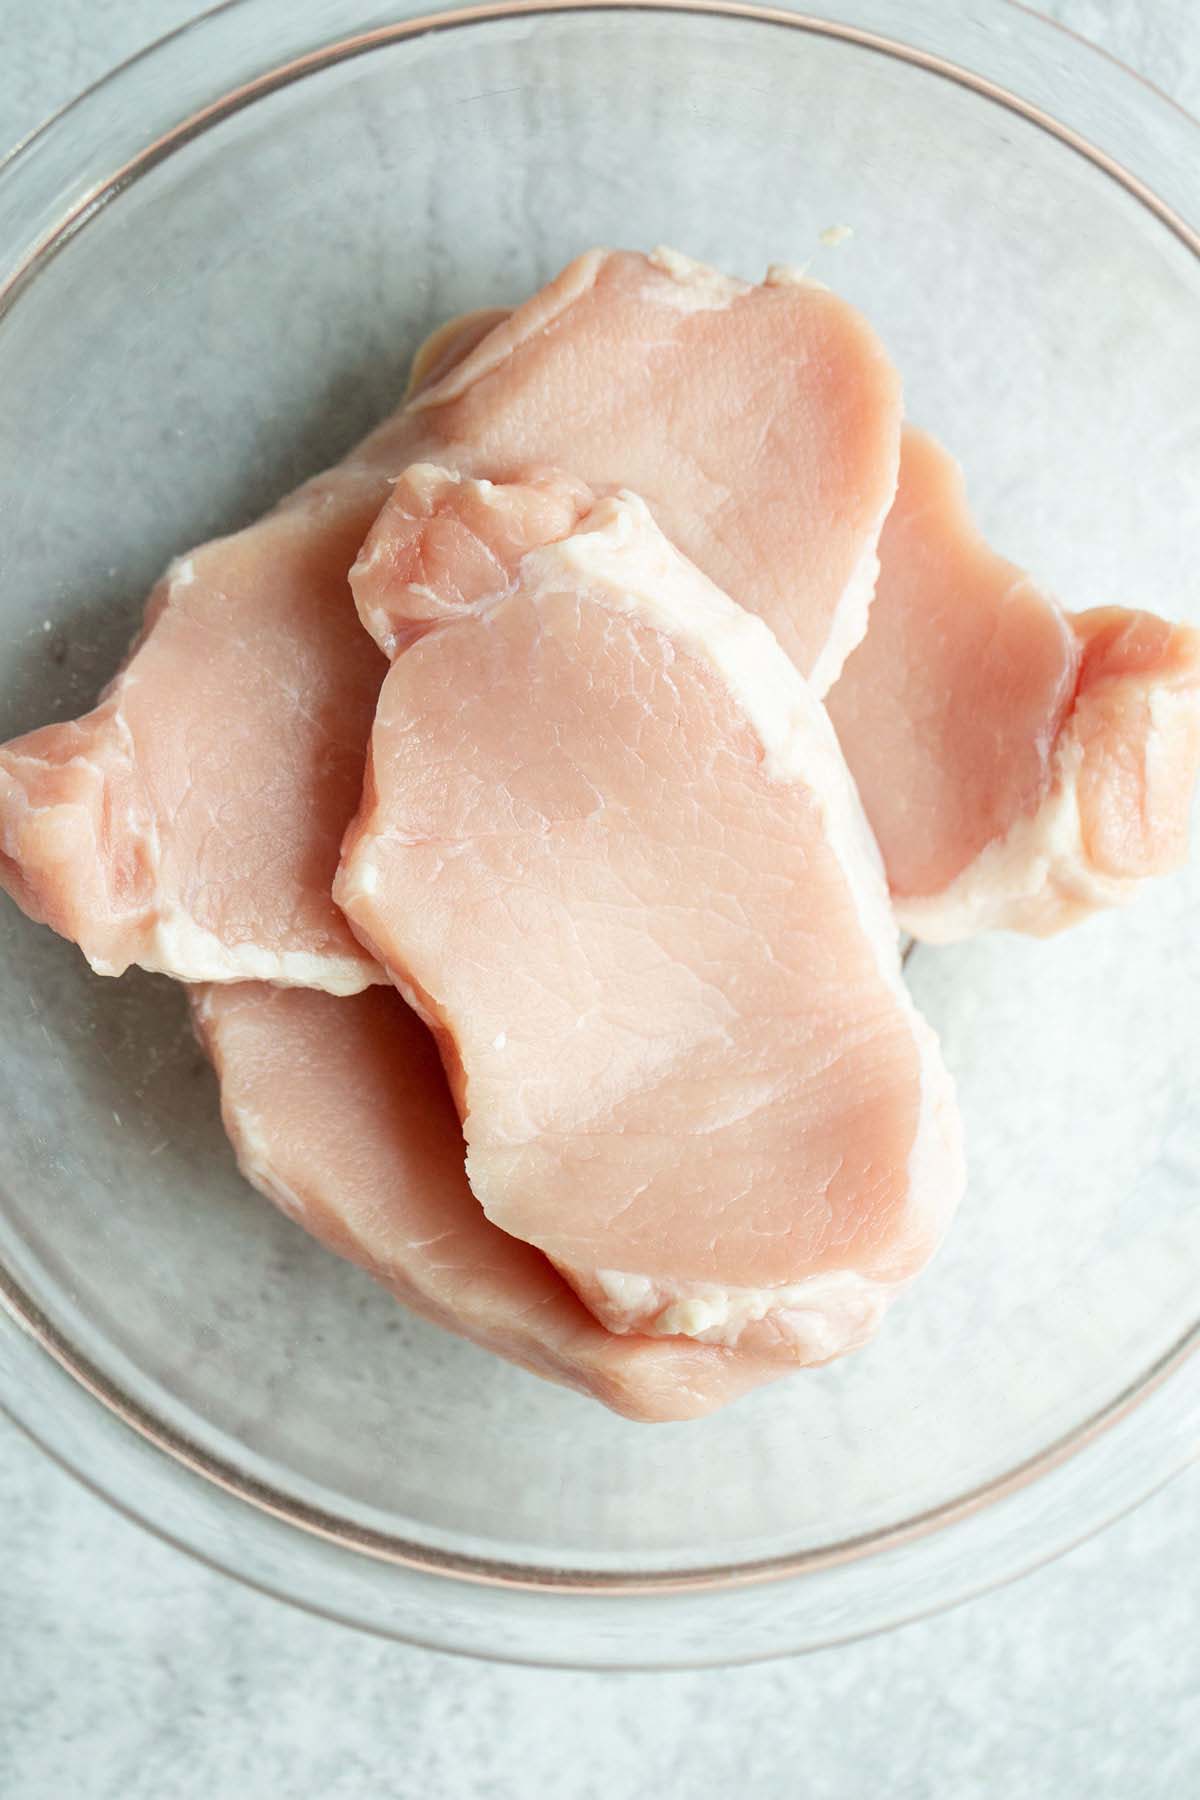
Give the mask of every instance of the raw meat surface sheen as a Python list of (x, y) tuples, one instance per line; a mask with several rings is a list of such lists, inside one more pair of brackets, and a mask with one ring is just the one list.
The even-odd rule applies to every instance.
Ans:
[[(971, 520), (959, 465), (927, 435), (909, 426), (903, 434), (900, 485), (878, 547), (881, 567), (868, 633), (829, 695), (829, 710), (881, 846), (891, 891), (904, 926), (928, 941), (948, 941), (998, 926), (1044, 935), (1132, 897), (1144, 879), (1173, 871), (1187, 859), (1189, 807), (1200, 757), (1197, 634), (1147, 614), (1119, 609), (1069, 616), (1032, 579), (988, 547)], [(508, 316), (497, 309), (451, 321), (423, 347), (424, 364), (444, 375), (478, 343), (484, 325)]]
[(570, 477), (500, 487), (422, 465), (396, 483), (388, 528), (354, 570), (355, 600), (398, 651), (376, 715), (362, 811), (348, 836), (335, 894), (353, 926), (437, 1031), (466, 1127), (470, 1181), (491, 1220), (548, 1253), (611, 1329), (691, 1335), (798, 1362), (822, 1361), (869, 1337), (894, 1290), (923, 1266), (939, 1240), (962, 1186), (957, 1115), (933, 1037), (907, 1000), (878, 857), (824, 713), (764, 623), (734, 604), (670, 545), (640, 500), (626, 494), (597, 503)]
[(501, 482), (522, 479), (538, 465), (568, 469), (598, 491), (631, 488), (645, 500), (665, 534), (719, 586), (766, 621), (819, 694), (829, 687), (864, 630), (877, 570), (876, 545), (897, 484), (901, 406), (900, 382), (880, 343), (859, 314), (831, 292), (778, 267), (754, 287), (667, 250), (652, 255), (594, 250), (578, 259), (466, 353), (449, 326), (440, 348), (443, 359), (460, 359), (412, 402), (443, 448), (433, 460)]
[(394, 992), (382, 987), (348, 998), (247, 983), (196, 989), (193, 1004), (196, 1028), (219, 1074), (223, 1116), (242, 1171), (251, 1183), (333, 1252), (361, 1266), (419, 1314), (545, 1377), (582, 1391), (634, 1419), (659, 1421), (700, 1417), (779, 1373), (779, 1368), (737, 1353), (685, 1341), (615, 1337), (600, 1326), (541, 1254), (488, 1223), (466, 1182), (460, 1127), (430, 1035)]
[(1112, 608), (1069, 616), (1024, 573), (990, 549), (971, 520), (960, 467), (932, 438), (910, 427), (904, 431), (900, 486), (880, 542), (881, 571), (869, 631), (828, 699), (829, 711), (883, 854), (898, 914), (906, 928), (930, 941), (948, 941), (990, 926), (1051, 933), (1097, 909), (1127, 900), (1145, 878), (1172, 870), (1186, 859), (1189, 809), (1200, 755), (1200, 634), (1144, 613)]
[(345, 572), (364, 521), (362, 505), (332, 517), (317, 498), (295, 501), (249, 531), (205, 547), (169, 571), (150, 601), (143, 638), (97, 708), (79, 721), (38, 730), (0, 749), (0, 880), (28, 913), (78, 943), (97, 972), (117, 976), (132, 963), (189, 979), (262, 978), (350, 993), (379, 977), (330, 899), (339, 837), (361, 791), (362, 759), (384, 663), (363, 633), (348, 629)]
[(383, 665), (353, 625), (345, 575), (396, 474), (422, 456), (500, 478), (559, 463), (597, 486), (631, 482), (651, 496), (683, 548), (774, 625), (801, 666), (825, 687), (862, 633), (876, 570), (875, 544), (897, 480), (900, 400), (897, 377), (863, 319), (834, 295), (778, 271), (754, 288), (675, 255), (590, 251), (497, 327), (494, 311), (457, 324), (421, 352), (414, 397), (335, 469), (314, 478), (264, 520), (177, 563), (151, 598), (142, 641), (96, 711), (71, 724), (47, 727), (0, 749), (0, 881), (27, 912), (77, 941), (97, 971), (115, 975), (133, 962), (189, 980), (264, 979), (349, 993), (379, 978), (328, 897), (340, 836), (357, 802), (362, 759)]

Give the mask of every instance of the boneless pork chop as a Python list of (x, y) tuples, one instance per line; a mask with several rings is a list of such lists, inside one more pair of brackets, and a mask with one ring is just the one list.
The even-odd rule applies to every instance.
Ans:
[(600, 1326), (540, 1253), (489, 1224), (466, 1184), (459, 1124), (430, 1035), (393, 991), (379, 987), (350, 998), (246, 983), (194, 989), (196, 1029), (219, 1074), (223, 1118), (245, 1177), (329, 1248), (367, 1270), (406, 1304), (437, 1323), (549, 1379), (593, 1395), (618, 1412), (643, 1420), (685, 1419), (705, 1414), (779, 1373), (779, 1368), (738, 1353), (687, 1342), (614, 1337)]
[(881, 572), (868, 633), (828, 698), (831, 716), (883, 854), (898, 915), (912, 933), (932, 941), (948, 941), (990, 926), (1051, 933), (1097, 909), (1125, 901), (1145, 878), (1177, 868), (1186, 859), (1189, 808), (1200, 756), (1200, 634), (1145, 613), (1112, 608), (1071, 615), (982, 539), (968, 512), (963, 477), (955, 461), (929, 435), (905, 428), (898, 495), (880, 541)]
[(822, 1361), (868, 1338), (890, 1296), (929, 1259), (957, 1200), (962, 1180), (956, 1111), (933, 1037), (906, 997), (879, 860), (824, 712), (766, 625), (727, 598), (669, 543), (640, 499), (627, 494), (598, 501), (569, 476), (499, 487), (425, 464), (403, 476), (352, 577), (359, 608), (395, 653), (374, 724), (362, 812), (349, 832), (335, 894), (358, 934), (437, 1032), (466, 1129), (470, 1183), (492, 1221), (547, 1253), (611, 1330), (685, 1335), (795, 1362)]
[(78, 943), (97, 972), (117, 976), (132, 964), (189, 979), (234, 980), (254, 977), (351, 993), (379, 976), (330, 899), (338, 841), (361, 791), (363, 751), (385, 663), (363, 632), (348, 629), (345, 573), (378, 495), (375, 482), (364, 505), (358, 482), (353, 494), (299, 496), (246, 533), (204, 547), (170, 569), (151, 597), (143, 637), (95, 710), (77, 721), (43, 728), (0, 748), (0, 880), (26, 912)]
[(829, 687), (864, 630), (877, 571), (876, 546), (897, 480), (901, 402), (899, 379), (880, 343), (857, 311), (817, 284), (775, 267), (761, 286), (750, 286), (668, 250), (645, 256), (596, 250), (585, 254), (471, 348), (443, 340), (442, 360), (459, 359), (411, 402), (442, 446), (437, 462), (498, 481), (518, 480), (539, 464), (567, 468), (598, 491), (631, 488), (647, 502), (664, 533), (717, 584), (766, 620), (819, 695)]
[[(830, 713), (880, 845), (894, 902), (905, 927), (927, 941), (948, 941), (997, 926), (1045, 935), (1130, 898), (1145, 879), (1177, 869), (1187, 857), (1189, 808), (1200, 754), (1200, 661), (1197, 634), (1144, 613), (1112, 608), (1069, 616), (1032, 580), (986, 545), (969, 515), (962, 474), (954, 460), (928, 435), (910, 426), (903, 431), (900, 483), (878, 547), (880, 570), (867, 638), (852, 655), (829, 696)], [(496, 310), (451, 320), (421, 347), (414, 372), (445, 376), (506, 313)]]
[(377, 978), (328, 898), (340, 837), (356, 803), (366, 736), (384, 665), (355, 624), (345, 574), (396, 473), (422, 457), (502, 479), (557, 462), (594, 485), (637, 484), (689, 555), (771, 622), (817, 685), (827, 685), (862, 632), (875, 575), (875, 543), (897, 480), (899, 381), (869, 328), (842, 300), (778, 272), (753, 288), (676, 256), (590, 251), (462, 357), (462, 335), (425, 355), (423, 389), (337, 468), (313, 479), (260, 523), (179, 562), (152, 596), (142, 640), (97, 710), (72, 724), (45, 728), (0, 749), (0, 881), (30, 914), (76, 940), (103, 974), (137, 963), (193, 981), (259, 978), (350, 993)]

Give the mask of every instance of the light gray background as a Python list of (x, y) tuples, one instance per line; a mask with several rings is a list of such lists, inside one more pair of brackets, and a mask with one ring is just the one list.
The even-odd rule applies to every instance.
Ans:
[[(0, 1421), (0, 1800), (288, 1800), (455, 1800), (553, 1796), (558, 1800), (700, 1800), (751, 1793), (758, 1800), (984, 1800), (1187, 1800), (1200, 1791), (1200, 1471), (1181, 1478), (1099, 1539), (1005, 1592), (880, 1640), (758, 1669), (652, 1676), (557, 1674), (478, 1665), (381, 1643), (293, 1612), (197, 1566), (109, 1512)], [(0, 150), (124, 56), (194, 12), (192, 0), (0, 0)], [(1200, 10), (1193, 0), (1056, 0), (1043, 9), (1102, 45), (1200, 112)]]

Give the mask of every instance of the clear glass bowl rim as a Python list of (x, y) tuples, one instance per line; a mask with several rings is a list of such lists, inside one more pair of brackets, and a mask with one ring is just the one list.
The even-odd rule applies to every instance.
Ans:
[[(29, 1294), (0, 1265), (0, 1409), (89, 1487), (160, 1536), (243, 1579), (320, 1613), (434, 1647), (564, 1666), (659, 1666), (751, 1660), (860, 1636), (955, 1602), (1044, 1561), (1109, 1522), (1187, 1465), (1200, 1447), (1200, 1325), (1096, 1415), (1021, 1467), (925, 1516), (856, 1542), (770, 1562), (671, 1575), (594, 1577), (583, 1571), (535, 1575), (497, 1563), (444, 1557), (394, 1539), (376, 1539), (246, 1478), (147, 1413), (63, 1338)], [(331, 0), (227, 0), (123, 62), (0, 160), (0, 324), (51, 258), (140, 175), (230, 113), (319, 68), (408, 37), (514, 18), (627, 11), (749, 20), (837, 39), (905, 61), (965, 86), (1055, 136), (1127, 190), (1200, 259), (1200, 198), (1187, 172), (1200, 166), (1200, 128), (1180, 106), (1105, 53), (1014, 0), (824, 0), (820, 13), (727, 0), (505, 0), (424, 10)], [(681, 1655), (672, 1646), (672, 1609), (700, 1590), (717, 1607), (767, 1580), (776, 1590), (838, 1579), (839, 1570), (898, 1555), (909, 1559), (900, 1589), (918, 1589), (922, 1545), (957, 1534), (956, 1577), (917, 1603), (886, 1590), (838, 1630), (814, 1636), (808, 1627), (765, 1650), (732, 1631), (720, 1656)], [(385, 1625), (263, 1574), (235, 1531), (214, 1549), (196, 1515), (219, 1497), (285, 1533), (298, 1552), (307, 1541), (424, 1587), (430, 1578), (460, 1599), (436, 1628), (416, 1592), (401, 1616)], [(624, 1622), (593, 1650), (583, 1620), (560, 1642), (546, 1609), (577, 1605), (588, 1595), (625, 1603)], [(522, 1609), (523, 1620), (499, 1633), (471, 1610), (488, 1594)], [(1004, 1513), (1006, 1523), (973, 1545), (980, 1523)], [(171, 1498), (178, 1483), (187, 1483), (186, 1501)]]

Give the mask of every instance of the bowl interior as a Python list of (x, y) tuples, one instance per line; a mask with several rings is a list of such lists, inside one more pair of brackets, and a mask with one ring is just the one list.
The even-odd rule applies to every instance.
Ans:
[[(942, 76), (840, 40), (750, 19), (583, 13), (463, 24), (320, 68), (210, 126), (120, 191), (44, 264), (0, 325), (0, 735), (85, 709), (119, 660), (149, 585), (170, 554), (248, 520), (390, 410), (423, 332), (457, 309), (520, 298), (591, 242), (674, 246), (754, 278), (773, 260), (804, 263), (868, 312), (905, 372), (909, 414), (940, 433), (964, 460), (978, 514), (997, 542), (1080, 606), (1141, 602), (1176, 615), (1200, 610), (1185, 520), (1200, 517), (1200, 421), (1179, 406), (1181, 371), (1200, 367), (1200, 273), (1193, 254), (1110, 176), (1048, 132)], [(406, 1315), (363, 1276), (329, 1258), (241, 1184), (219, 1128), (213, 1080), (189, 1035), (181, 993), (157, 978), (94, 979), (71, 948), (0, 908), (0, 1258), (66, 1336), (121, 1388), (193, 1441), (288, 1496), (416, 1545), (553, 1568), (707, 1567), (832, 1546), (911, 1520), (994, 1481), (1086, 1426), (1195, 1326), (1200, 1144), (1193, 1061), (1200, 981), (1195, 871), (1048, 945), (1002, 938), (914, 957), (909, 976), (959, 1078), (971, 1161), (970, 1192), (948, 1246), (870, 1348), (841, 1365), (794, 1378), (700, 1424), (639, 1428), (545, 1385)], [(831, 224), (854, 227), (838, 249), (818, 241)]]

